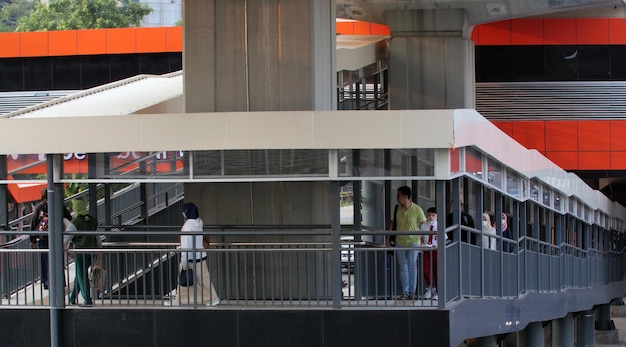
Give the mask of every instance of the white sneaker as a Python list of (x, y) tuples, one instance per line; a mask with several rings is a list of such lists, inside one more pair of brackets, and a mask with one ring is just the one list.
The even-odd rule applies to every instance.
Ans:
[(433, 289), (433, 294), (432, 299), (434, 300), (438, 300), (438, 294), (436, 288)]
[(180, 302), (176, 300), (164, 300), (163, 302), (164, 306), (180, 306)]
[(432, 295), (432, 291), (431, 287), (428, 287), (424, 295), (424, 299), (431, 299), (433, 294)]
[(219, 298), (215, 298), (210, 302), (206, 303), (206, 306), (211, 307), (212, 307), (216, 306), (220, 304), (220, 300)]

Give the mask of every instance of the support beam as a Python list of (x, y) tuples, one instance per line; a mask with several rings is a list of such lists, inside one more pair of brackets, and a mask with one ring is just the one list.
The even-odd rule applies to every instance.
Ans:
[(552, 346), (574, 346), (574, 319), (571, 313), (562, 318), (552, 321)]
[(576, 347), (591, 347), (595, 345), (594, 320), (594, 316), (593, 311), (590, 310), (579, 313), (576, 318), (576, 325), (577, 329), (576, 338)]
[(408, 10), (386, 11), (385, 16), (386, 23), (389, 27), (393, 38), (390, 43), (389, 53), (390, 109), (436, 109), (475, 108), (474, 44), (470, 37), (472, 28), (467, 22), (466, 12), (462, 9), (454, 10)]
[[(541, 322), (534, 322), (529, 324), (522, 332), (520, 338), (520, 345), (523, 346), (544, 347), (544, 330)], [(562, 346), (568, 346), (567, 344)]]
[(335, 1), (300, 0), (253, 1), (249, 0), (186, 0), (182, 11), (185, 21), (183, 51), (185, 112), (244, 111), (336, 110), (336, 60)]

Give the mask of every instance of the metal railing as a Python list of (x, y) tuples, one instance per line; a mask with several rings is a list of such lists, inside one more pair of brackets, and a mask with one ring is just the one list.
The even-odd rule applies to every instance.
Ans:
[[(75, 265), (70, 258), (78, 254), (98, 256), (107, 274), (103, 290), (92, 290), (95, 306), (147, 306), (160, 307), (176, 302), (184, 307), (202, 308), (219, 297), (221, 307), (288, 307), (292, 308), (383, 307), (437, 308), (467, 297), (518, 297), (527, 292), (556, 292), (571, 288), (586, 288), (594, 284), (605, 284), (623, 279), (624, 269), (623, 251), (583, 250), (567, 244), (556, 245), (525, 237), (515, 241), (495, 236), (500, 244), (510, 243), (514, 245), (512, 252), (486, 249), (481, 246), (457, 240), (449, 242), (438, 251), (445, 252), (446, 267), (439, 277), (445, 289), (437, 300), (427, 299), (420, 295), (426, 287), (422, 274), (424, 260), (433, 260), (429, 247), (422, 246), (411, 248), (419, 251), (416, 296), (410, 300), (400, 299), (402, 292), (399, 285), (396, 249), (370, 242), (342, 240), (339, 245), (332, 242), (330, 229), (280, 226), (209, 227), (203, 233), (213, 240), (206, 260), (195, 263), (201, 281), (207, 273), (210, 285), (203, 287), (177, 287), (177, 280), (181, 253), (198, 251), (194, 249), (179, 249), (177, 243), (166, 242), (154, 243), (105, 243), (102, 249), (72, 249), (65, 252), (65, 279), (67, 292), (73, 288)], [(47, 250), (31, 250), (26, 247), (27, 237), (0, 248), (3, 265), (11, 269), (3, 277), (2, 306), (46, 306), (48, 293), (38, 282), (38, 255)], [(155, 231), (97, 231), (106, 236), (124, 234), (129, 236), (150, 234), (181, 235), (179, 230)], [(387, 235), (389, 231), (372, 230), (345, 233), (376, 237)], [(480, 231), (472, 229), (468, 231), (480, 235)], [(430, 231), (419, 235), (432, 235)]]

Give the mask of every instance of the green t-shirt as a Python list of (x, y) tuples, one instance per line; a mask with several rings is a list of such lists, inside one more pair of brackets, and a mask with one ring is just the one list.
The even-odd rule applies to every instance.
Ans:
[[(400, 206), (397, 212), (397, 221), (394, 221), (397, 231), (418, 231), (420, 224), (426, 221), (426, 217), (421, 207), (414, 203), (406, 210)], [(407, 247), (414, 244), (421, 245), (421, 237), (418, 235), (397, 235), (396, 240), (396, 245), (404, 246)]]

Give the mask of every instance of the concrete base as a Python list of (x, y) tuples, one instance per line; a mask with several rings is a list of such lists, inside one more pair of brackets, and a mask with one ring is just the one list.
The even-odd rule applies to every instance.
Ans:
[(626, 317), (626, 305), (614, 306), (612, 305), (610, 308), (610, 313), (611, 317)]
[(617, 330), (610, 330), (608, 331), (595, 331), (595, 341), (596, 345), (601, 344), (610, 344), (608, 345), (614, 344), (618, 344), (620, 343), (619, 338), (619, 331)]

